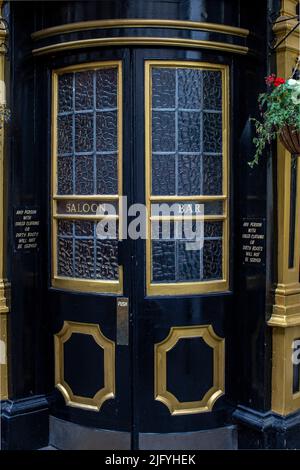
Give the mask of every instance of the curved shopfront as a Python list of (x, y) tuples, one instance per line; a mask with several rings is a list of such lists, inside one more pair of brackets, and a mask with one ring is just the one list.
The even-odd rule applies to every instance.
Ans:
[[(9, 169), (13, 186), (9, 199), (10, 211), (37, 208), (40, 225), (38, 248), (15, 250), (13, 220), (10, 233), (12, 301), (11, 332), (11, 401), (31, 397), (27, 414), (44, 435), (50, 415), (50, 444), (61, 449), (229, 449), (238, 447), (238, 421), (241, 442), (251, 441), (251, 413), (266, 413), (270, 408), (271, 372), (271, 336), (265, 319), (267, 287), (271, 277), (271, 234), (267, 231), (272, 214), (272, 202), (267, 184), (270, 170), (263, 161), (259, 169), (250, 170), (247, 163), (252, 157), (253, 128), (249, 118), (256, 114), (256, 98), (267, 74), (269, 33), (266, 24), (268, 2), (212, 1), (115, 1), (31, 2), (24, 10), (20, 1), (10, 3), (11, 45), (11, 102), (14, 132)], [(246, 226), (258, 222), (264, 241), (259, 262), (251, 264), (244, 252)], [(202, 223), (201, 243), (191, 248), (184, 235), (178, 236), (180, 210), (189, 210), (189, 221)], [(145, 237), (131, 237), (129, 228), (138, 225), (134, 203), (146, 206)], [(98, 238), (98, 224), (107, 221), (115, 227), (115, 234), (104, 239)], [(153, 204), (177, 207), (166, 216), (155, 211)], [(165, 220), (171, 229), (166, 237), (161, 236)], [(98, 212), (108, 203), (114, 213)], [(19, 420), (16, 416), (7, 418), (8, 427)]]

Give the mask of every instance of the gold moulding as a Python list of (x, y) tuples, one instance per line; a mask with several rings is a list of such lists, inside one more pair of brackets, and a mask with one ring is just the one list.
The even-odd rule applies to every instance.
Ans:
[(85, 21), (65, 24), (44, 29), (34, 32), (31, 36), (33, 40), (38, 40), (56, 35), (76, 32), (97, 29), (120, 28), (169, 28), (206, 31), (242, 37), (246, 38), (249, 34), (249, 30), (247, 29), (227, 25), (212, 23), (178, 20), (148, 19), (113, 19), (109, 20), (105, 20)]
[(141, 45), (148, 46), (163, 46), (195, 48), (199, 48), (217, 50), (244, 55), (248, 54), (249, 50), (248, 47), (222, 42), (203, 40), (199, 40), (175, 38), (147, 37), (116, 37), (112, 38), (97, 38), (72, 41), (54, 44), (31, 50), (34, 56), (39, 56), (52, 53), (83, 48), (114, 46), (118, 45), (123, 46), (137, 46)]
[[(70, 406), (95, 411), (99, 411), (103, 403), (107, 400), (115, 398), (115, 343), (102, 334), (100, 327), (96, 324), (81, 323), (65, 321), (62, 328), (58, 334), (54, 335), (55, 355), (55, 386), (59, 389), (63, 396), (67, 405)], [(92, 337), (99, 347), (103, 349), (104, 353), (104, 387), (96, 392), (92, 398), (84, 396), (75, 395), (70, 386), (64, 379), (64, 345), (71, 337), (73, 333), (89, 335)]]
[[(216, 400), (225, 393), (224, 379), (225, 375), (225, 339), (218, 336), (214, 331), (212, 325), (202, 325), (198, 326), (172, 327), (167, 337), (162, 342), (155, 344), (154, 350), (155, 372), (155, 400), (162, 402), (169, 410), (172, 415), (180, 415), (193, 414), (211, 411)], [(180, 402), (174, 394), (167, 390), (167, 353), (175, 347), (180, 339), (191, 339), (198, 338), (203, 340), (213, 351), (213, 385), (200, 400), (188, 402)], [(179, 376), (178, 381), (183, 380)], [(202, 370), (200, 366), (199, 373)]]

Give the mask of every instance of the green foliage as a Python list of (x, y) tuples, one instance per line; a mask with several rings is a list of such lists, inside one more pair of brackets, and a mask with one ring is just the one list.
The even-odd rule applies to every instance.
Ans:
[(267, 144), (270, 144), (272, 140), (274, 140), (285, 126), (289, 125), (295, 128), (295, 132), (300, 130), (300, 99), (296, 100), (293, 95), (294, 93), (293, 88), (286, 82), (276, 87), (273, 87), (271, 92), (268, 92), (260, 94), (258, 100), (261, 113), (261, 120), (253, 119), (251, 120), (254, 121), (256, 130), (256, 136), (253, 140), (256, 150), (253, 161), (248, 164), (253, 168), (254, 165), (258, 163), (260, 157)]
[(1, 105), (0, 106), (0, 129), (2, 128), (4, 123), (9, 121), (11, 116), (10, 110), (6, 107), (7, 106), (3, 104)]

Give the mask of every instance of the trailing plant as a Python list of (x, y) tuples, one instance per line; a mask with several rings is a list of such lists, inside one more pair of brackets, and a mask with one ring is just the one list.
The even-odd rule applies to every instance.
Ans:
[(294, 132), (300, 132), (300, 79), (291, 78), (287, 80), (280, 77), (276, 77), (274, 73), (265, 78), (268, 88), (267, 92), (260, 94), (258, 100), (261, 116), (260, 120), (252, 119), (255, 123), (256, 135), (253, 140), (256, 150), (253, 160), (248, 164), (252, 167), (257, 164), (267, 144), (270, 144), (272, 140), (279, 136), (286, 126), (290, 126)]
[(5, 104), (1, 104), (0, 107), (0, 130), (3, 126), (3, 124), (9, 121), (11, 116), (11, 112), (10, 111)]

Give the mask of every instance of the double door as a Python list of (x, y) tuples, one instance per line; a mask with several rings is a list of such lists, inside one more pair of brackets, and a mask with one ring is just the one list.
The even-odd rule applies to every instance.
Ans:
[(120, 49), (88, 52), (54, 60), (51, 78), (52, 87), (51, 122), (51, 188), (49, 218), (49, 300), (53, 321), (55, 382), (56, 390), (51, 412), (55, 417), (93, 429), (112, 431), (126, 436), (124, 447), (149, 448), (165, 436), (224, 426), (228, 420), (225, 386), (225, 319), (231, 307), (229, 264), (229, 66), (201, 52), (173, 49), (164, 50)]

